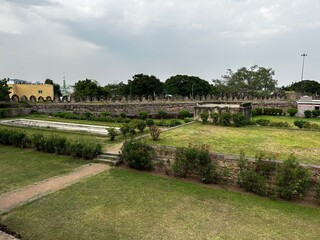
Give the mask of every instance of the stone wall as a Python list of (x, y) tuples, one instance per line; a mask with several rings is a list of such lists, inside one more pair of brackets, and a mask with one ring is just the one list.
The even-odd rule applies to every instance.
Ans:
[[(219, 166), (223, 168), (228, 170), (229, 174), (228, 184), (235, 186), (237, 185), (237, 177), (239, 173), (240, 169), (239, 170), (238, 162), (239, 156), (220, 154), (214, 153), (210, 153), (210, 159), (215, 162), (217, 162)], [(174, 161), (177, 148), (176, 147), (157, 145), (150, 145), (155, 151), (155, 161), (158, 162), (162, 160), (165, 164), (168, 160), (172, 163)], [(312, 165), (300, 164), (302, 167), (310, 169), (312, 174), (312, 178), (313, 182), (320, 181), (320, 166), (316, 165)], [(253, 158), (247, 158), (253, 165), (257, 161)], [(270, 161), (270, 163), (274, 163), (278, 165), (282, 164), (282, 161)], [(315, 193), (310, 190), (309, 197)]]

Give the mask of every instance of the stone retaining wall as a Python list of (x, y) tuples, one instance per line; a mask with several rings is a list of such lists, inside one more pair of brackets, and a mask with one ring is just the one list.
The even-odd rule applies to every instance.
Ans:
[[(239, 156), (220, 154), (214, 153), (210, 153), (210, 160), (217, 162), (219, 166), (228, 170), (229, 174), (228, 185), (237, 185), (237, 177), (239, 173), (240, 169), (239, 170), (238, 162)], [(155, 151), (155, 161), (157, 162), (162, 160), (165, 164), (168, 160), (172, 163), (174, 161), (177, 148), (175, 147), (159, 145), (150, 145)], [(312, 165), (300, 164), (302, 167), (310, 169), (312, 176), (312, 181), (315, 182), (320, 181), (320, 166), (316, 165)], [(253, 158), (247, 158), (253, 165), (257, 161)], [(277, 165), (282, 164), (282, 161), (276, 161), (270, 161), (270, 163), (274, 163)], [(311, 197), (314, 193), (311, 191), (309, 194)]]

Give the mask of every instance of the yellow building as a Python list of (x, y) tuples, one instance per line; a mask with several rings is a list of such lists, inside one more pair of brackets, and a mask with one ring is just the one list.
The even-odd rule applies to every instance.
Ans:
[(54, 99), (54, 87), (53, 85), (43, 84), (35, 84), (22, 80), (15, 79), (13, 80), (9, 80), (8, 82), (8, 86), (11, 87), (10, 92), (10, 99), (12, 100), (19, 101), (50, 101)]

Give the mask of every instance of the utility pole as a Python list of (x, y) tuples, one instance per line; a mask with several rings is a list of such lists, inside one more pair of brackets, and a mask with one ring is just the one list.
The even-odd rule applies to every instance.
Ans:
[(303, 79), (304, 69), (304, 65), (305, 57), (308, 55), (304, 53), (304, 54), (301, 55), (303, 59), (302, 64), (302, 69), (301, 78), (301, 82)]

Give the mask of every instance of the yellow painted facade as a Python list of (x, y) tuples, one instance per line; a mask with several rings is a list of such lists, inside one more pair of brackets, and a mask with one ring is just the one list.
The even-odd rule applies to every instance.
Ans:
[(22, 98), (26, 98), (25, 100), (32, 100), (31, 97), (37, 101), (39, 101), (40, 96), (41, 97), (45, 100), (49, 97), (50, 97), (52, 101), (54, 98), (54, 87), (53, 85), (45, 84), (8, 84), (9, 87), (11, 87), (10, 92), (10, 96), (11, 100), (14, 95), (19, 96), (19, 100), (23, 100)]

